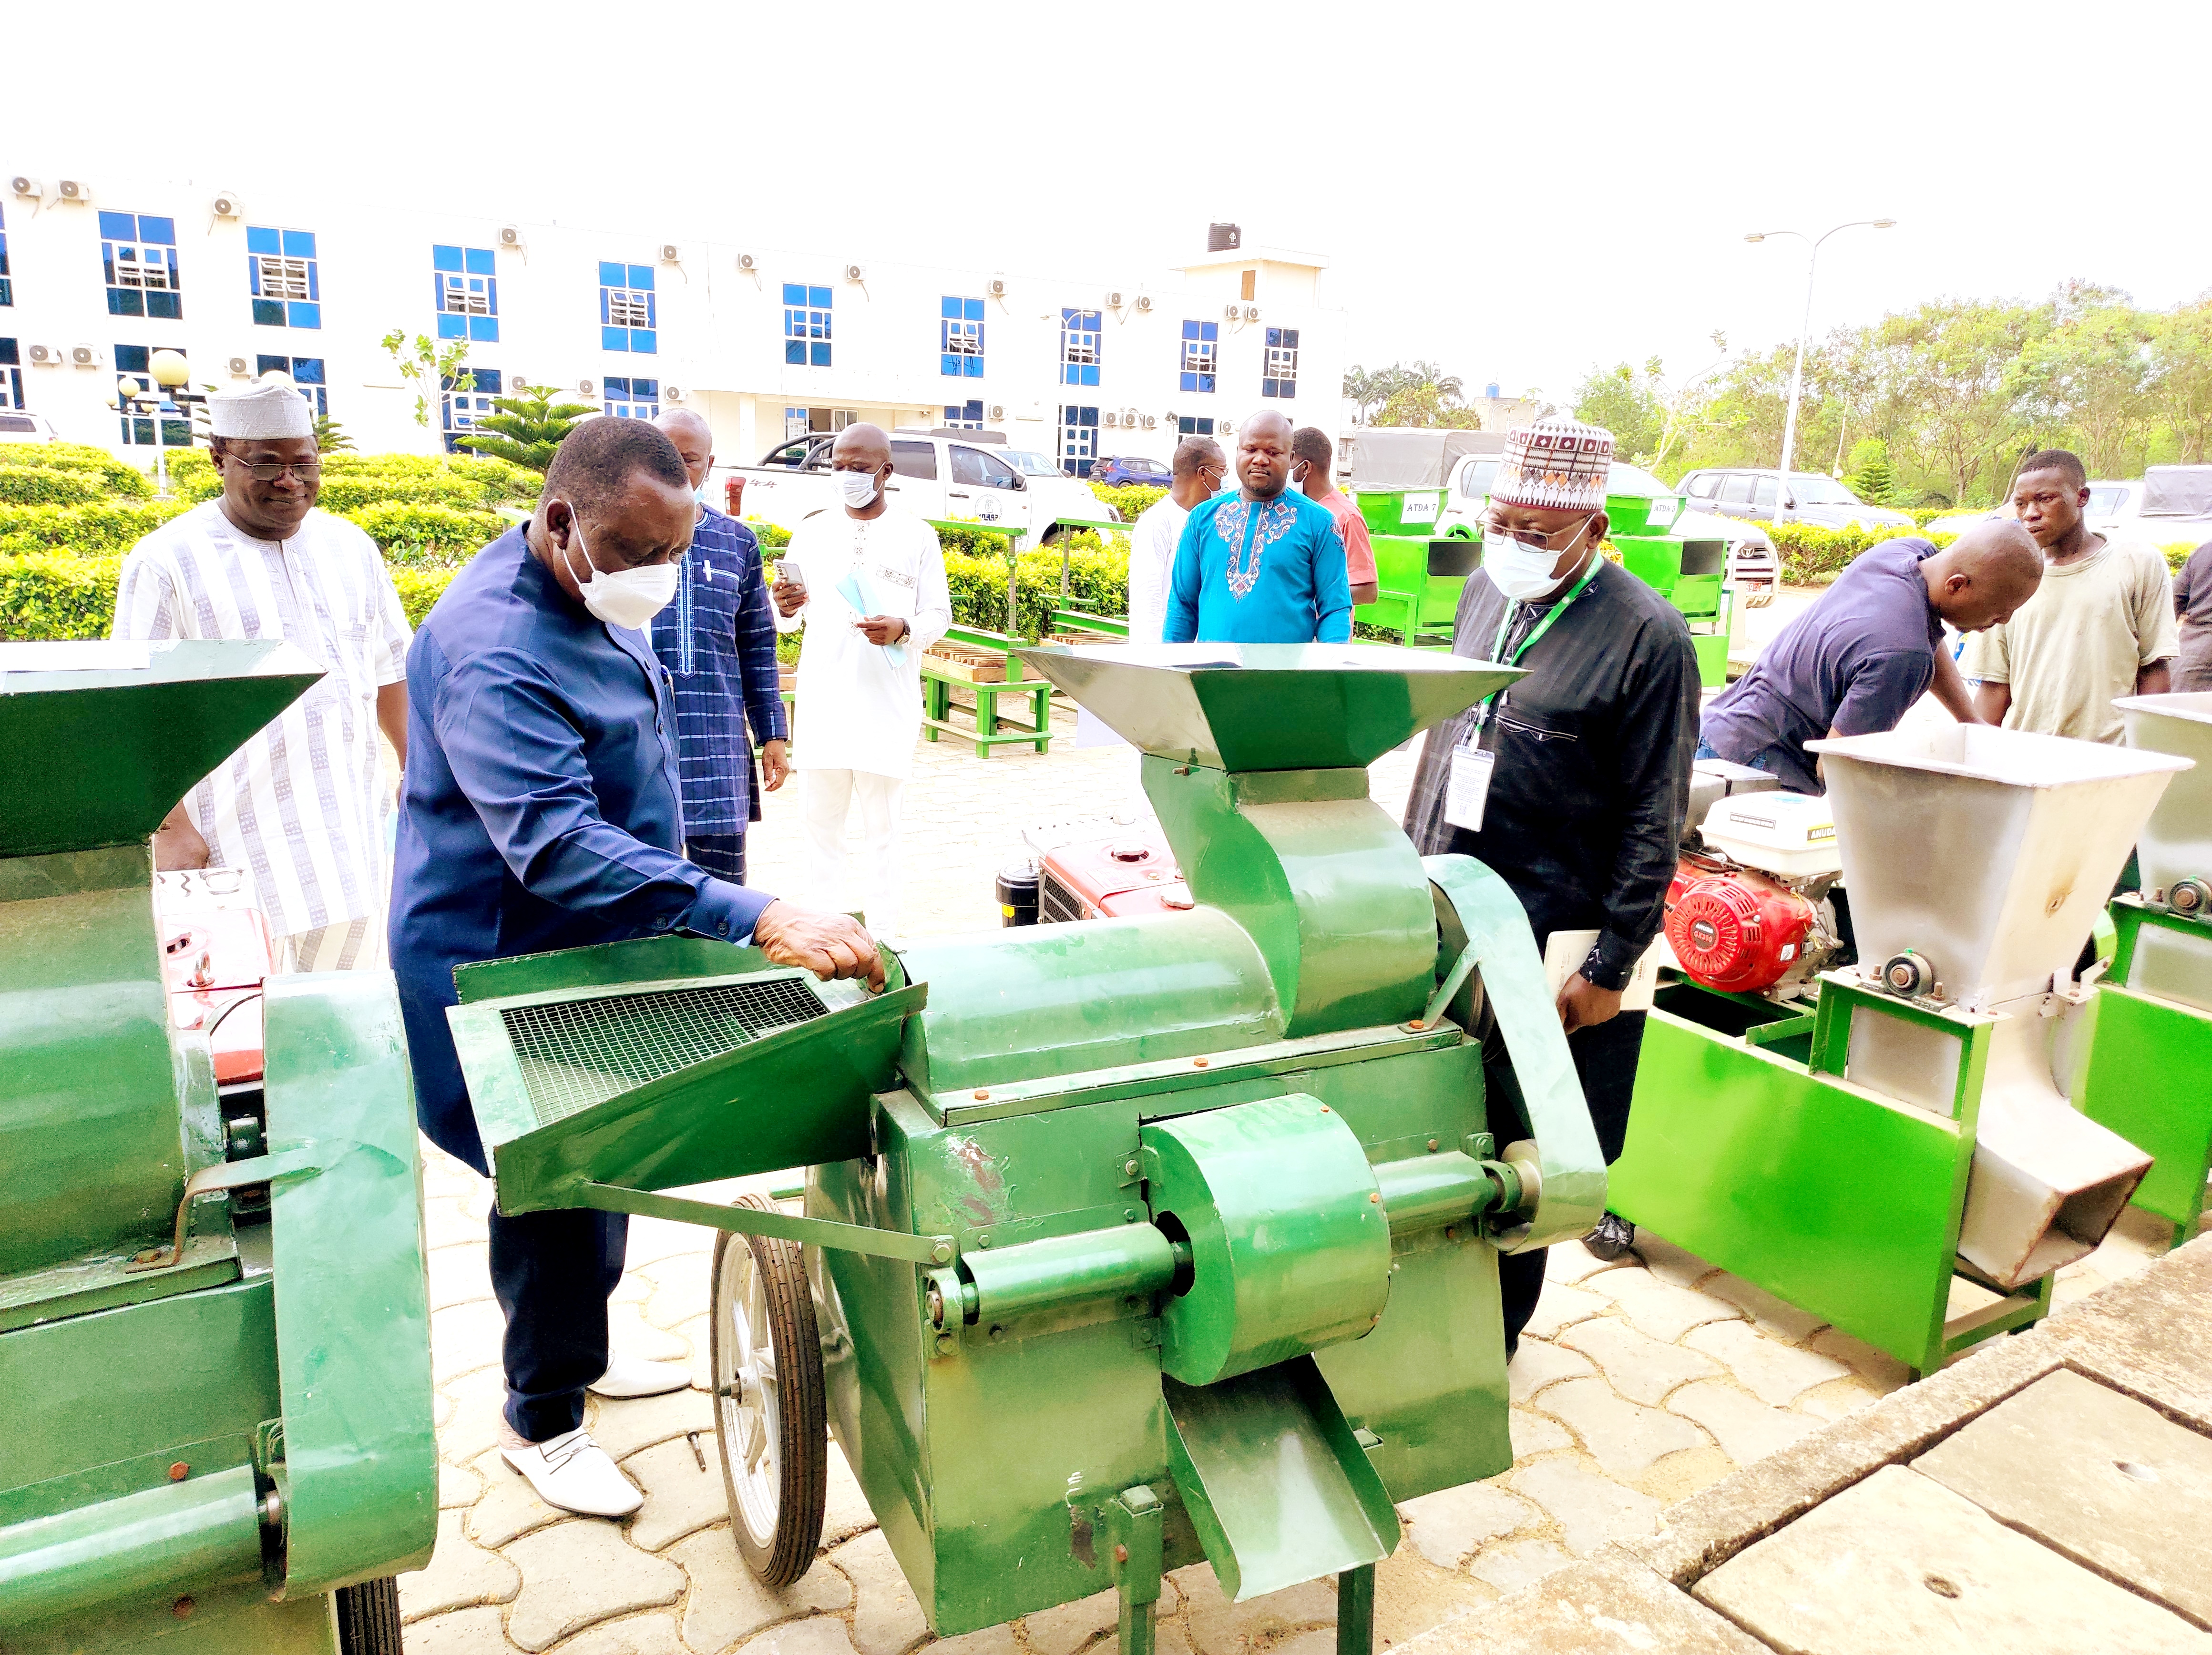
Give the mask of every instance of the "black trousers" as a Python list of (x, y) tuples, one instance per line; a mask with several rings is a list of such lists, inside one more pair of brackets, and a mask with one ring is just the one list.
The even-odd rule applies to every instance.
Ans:
[(583, 1209), (541, 1211), (506, 1217), (495, 1209), (489, 1217), (489, 1270), (497, 1300), (506, 1318), (503, 1357), (508, 1391), (503, 1414), (511, 1428), (530, 1442), (544, 1442), (580, 1428), (583, 1422), (585, 1387), (605, 1373), (609, 1361), (608, 1301), (619, 1282), (624, 1264), (629, 1216)]
[[(1587, 1100), (1601, 1155), (1608, 1167), (1620, 1157), (1625, 1144), (1637, 1064), (1648, 1014), (1641, 1011), (1620, 1014), (1602, 1025), (1577, 1030), (1568, 1036), (1568, 1045)], [(1504, 1329), (1510, 1346), (1535, 1312), (1544, 1282), (1546, 1249), (1499, 1256), (1498, 1265)]]
[(688, 836), (685, 844), (687, 858), (714, 876), (739, 885), (745, 882), (745, 835), (739, 834)]

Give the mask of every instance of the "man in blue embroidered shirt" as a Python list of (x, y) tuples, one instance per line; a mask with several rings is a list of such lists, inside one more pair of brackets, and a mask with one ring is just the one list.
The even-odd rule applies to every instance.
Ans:
[[(680, 855), (682, 821), (668, 680), (640, 630), (669, 601), (696, 506), (683, 462), (667, 439), (643, 421), (588, 420), (563, 441), (548, 471), (536, 517), (488, 545), (454, 579), (417, 632), (409, 655), (409, 741), (389, 931), (422, 1130), (436, 1144), (483, 1173), (487, 1167), (447, 1021), (457, 965), (678, 931), (755, 945), (776, 961), (881, 985), (882, 961), (872, 938), (847, 916), (815, 912), (714, 877)], [(585, 1389), (628, 1397), (672, 1388), (644, 1363), (610, 1363), (606, 1305), (622, 1275), (628, 1221), (621, 1215), (574, 1209), (489, 1215), (489, 1273), (506, 1320), (503, 1456), (550, 1506), (614, 1518), (635, 1511), (642, 1497), (581, 1428)]]
[(760, 549), (753, 532), (708, 504), (704, 490), (713, 461), (711, 428), (699, 415), (678, 408), (653, 421), (682, 458), (699, 500), (690, 549), (684, 557), (675, 599), (652, 619), (650, 634), (655, 652), (673, 678), (686, 854), (694, 862), (721, 880), (745, 882), (745, 836), (750, 823), (762, 818), (746, 722), (758, 744), (766, 791), (778, 790), (787, 774), (786, 718), (779, 689), (775, 627), (764, 581)]
[(1241, 488), (1204, 501), (1191, 511), (1177, 549), (1170, 581), (1164, 640), (1168, 642), (1308, 643), (1349, 640), (1351, 607), (1345, 548), (1330, 512), (1290, 486), (1293, 427), (1287, 417), (1267, 410), (1248, 418), (1240, 433), (1236, 465)]

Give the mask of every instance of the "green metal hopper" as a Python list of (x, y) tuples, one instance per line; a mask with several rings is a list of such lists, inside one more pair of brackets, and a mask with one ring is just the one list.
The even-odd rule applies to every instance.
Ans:
[(164, 646), (0, 645), (0, 744), (17, 782), (0, 794), (0, 1374), (15, 1410), (0, 1455), (0, 1639), (9, 1651), (397, 1651), (398, 1610), (390, 1577), (427, 1559), (435, 1525), (435, 1471), (412, 1099), (395, 991), (387, 974), (271, 979), (264, 991), (266, 1083), (218, 1095), (205, 1034), (172, 1028), (147, 838), (185, 791), (320, 677), (313, 664), (280, 642), (184, 642)]
[[(1467, 858), (1421, 858), (1367, 793), (1367, 763), (1517, 675), (1511, 669), (1383, 647), (1122, 646), (1024, 651), (1027, 662), (1145, 750), (1145, 779), (1199, 904), (1188, 912), (950, 937), (899, 954), (881, 997), (810, 984), (741, 947), (662, 938), (463, 971), (453, 1023), (506, 1210), (573, 1204), (694, 1221), (720, 1228), (712, 1322), (719, 1436), (738, 1551), (765, 1581), (787, 1583), (812, 1562), (822, 1516), (825, 1415), (934, 1630), (947, 1637), (1115, 1587), (1125, 1650), (1145, 1655), (1162, 1572), (1206, 1558), (1237, 1598), (1338, 1573), (1346, 1648), (1367, 1648), (1374, 1565), (1399, 1539), (1394, 1503), (1510, 1465), (1497, 1252), (1583, 1233), (1604, 1207), (1604, 1170), (1525, 917), (1504, 883)], [(678, 1185), (793, 1164), (806, 1166), (804, 1214), (665, 1194)], [(1498, 1057), (1487, 1076), (1476, 1028), (1494, 1027)]]

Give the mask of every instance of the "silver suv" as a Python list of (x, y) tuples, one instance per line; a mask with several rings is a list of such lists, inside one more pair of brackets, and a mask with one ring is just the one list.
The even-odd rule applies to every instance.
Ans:
[(1905, 512), (1867, 504), (1835, 479), (1818, 474), (1790, 473), (1789, 492), (1776, 512), (1777, 475), (1773, 470), (1731, 469), (1696, 470), (1686, 475), (1678, 487), (1688, 496), (1691, 508), (1727, 517), (1763, 522), (1800, 522), (1823, 528), (1843, 528), (1855, 522), (1869, 528), (1913, 528), (1913, 519)]

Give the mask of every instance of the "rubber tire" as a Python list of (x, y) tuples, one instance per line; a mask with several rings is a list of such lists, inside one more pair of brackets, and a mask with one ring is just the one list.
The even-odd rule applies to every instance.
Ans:
[[(800, 1248), (797, 1243), (718, 1231), (710, 1289), (710, 1371), (718, 1385), (724, 1369), (720, 1353), (722, 1273), (745, 1248), (763, 1277), (769, 1336), (779, 1378), (779, 1485), (775, 1527), (767, 1546), (756, 1544), (739, 1513), (731, 1445), (723, 1438), (721, 1398), (716, 1397), (715, 1431), (731, 1516), (730, 1530), (739, 1555), (753, 1575), (772, 1589), (791, 1585), (808, 1571), (818, 1549), (824, 1519), (828, 1466), (827, 1412), (819, 1333)], [(735, 1204), (773, 1212), (776, 1206), (763, 1197), (747, 1194)]]
[(403, 1655), (401, 1610), (395, 1576), (386, 1576), (339, 1589), (334, 1595), (340, 1655)]

